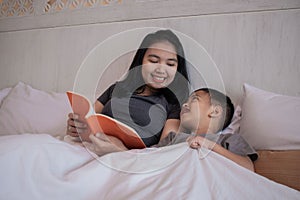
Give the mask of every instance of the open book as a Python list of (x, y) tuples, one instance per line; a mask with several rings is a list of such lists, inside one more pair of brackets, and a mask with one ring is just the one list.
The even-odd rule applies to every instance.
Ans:
[(104, 133), (104, 134), (116, 137), (122, 141), (125, 146), (129, 149), (145, 148), (146, 146), (143, 141), (134, 129), (119, 121), (108, 116), (101, 114), (96, 114), (94, 110), (93, 105), (87, 98), (81, 95), (74, 92), (69, 91), (66, 92), (73, 111), (74, 113), (78, 114), (80, 119), (86, 121), (93, 134), (100, 133)]

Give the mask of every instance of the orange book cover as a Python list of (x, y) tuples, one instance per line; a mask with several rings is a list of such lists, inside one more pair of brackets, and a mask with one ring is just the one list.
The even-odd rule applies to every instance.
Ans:
[(90, 101), (85, 97), (81, 95), (74, 92), (69, 91), (66, 92), (73, 111), (74, 113), (78, 114), (80, 119), (86, 121), (91, 130), (92, 134), (100, 133), (104, 133), (104, 134), (116, 137), (121, 140), (126, 147), (130, 149), (136, 149), (145, 148), (146, 146), (143, 141), (134, 129), (119, 121), (115, 119), (105, 115), (101, 114), (96, 114)]

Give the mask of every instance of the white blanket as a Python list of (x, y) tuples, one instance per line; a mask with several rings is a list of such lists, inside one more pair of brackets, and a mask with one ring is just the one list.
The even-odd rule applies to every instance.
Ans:
[(4, 136), (0, 137), (0, 199), (77, 199), (179, 199), (281, 199), (300, 199), (300, 192), (275, 182), (256, 174), (213, 152), (206, 154), (188, 148), (186, 143), (155, 149), (133, 150), (128, 152), (112, 153), (99, 158), (82, 147), (69, 144), (45, 134), (31, 135), (26, 134), (22, 135)]

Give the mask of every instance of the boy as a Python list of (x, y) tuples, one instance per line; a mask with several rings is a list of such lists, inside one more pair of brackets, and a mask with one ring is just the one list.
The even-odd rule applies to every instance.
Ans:
[(220, 154), (242, 166), (250, 170), (254, 171), (253, 163), (258, 157), (256, 151), (238, 134), (222, 134), (222, 131), (230, 124), (234, 111), (234, 107), (229, 97), (216, 90), (207, 88), (203, 88), (197, 90), (191, 94), (187, 102), (183, 104), (180, 117), (180, 129), (178, 134), (172, 132), (164, 139), (155, 146), (158, 147), (187, 141), (190, 147), (195, 149), (200, 148), (206, 148)]

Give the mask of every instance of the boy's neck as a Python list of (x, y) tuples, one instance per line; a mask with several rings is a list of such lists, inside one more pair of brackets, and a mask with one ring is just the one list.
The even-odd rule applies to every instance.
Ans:
[(218, 129), (215, 125), (214, 127), (212, 124), (210, 126), (204, 129), (199, 129), (194, 131), (194, 133), (199, 134), (214, 134), (218, 133)]
[(214, 123), (209, 123), (209, 126), (203, 126), (202, 124), (201, 128), (199, 125), (198, 129), (193, 130), (191, 129), (185, 128), (184, 126), (180, 126), (179, 128), (179, 132), (182, 132), (190, 134), (190, 133), (201, 134), (215, 134), (219, 132), (219, 129), (218, 124)]

